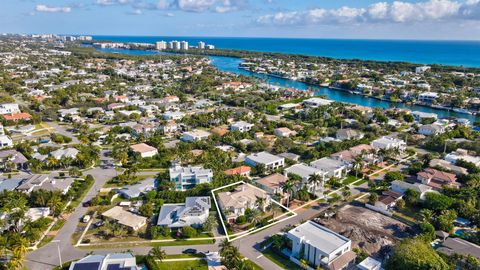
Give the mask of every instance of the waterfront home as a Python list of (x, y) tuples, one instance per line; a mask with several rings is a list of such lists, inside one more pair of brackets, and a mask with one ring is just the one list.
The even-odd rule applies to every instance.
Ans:
[(283, 157), (281, 157), (271, 154), (267, 152), (258, 152), (260, 153), (255, 153), (247, 156), (245, 162), (248, 165), (254, 167), (258, 166), (260, 164), (264, 166), (266, 170), (275, 170), (284, 166), (285, 160)]
[(345, 177), (348, 172), (348, 164), (341, 160), (334, 159), (329, 157), (325, 157), (311, 162), (310, 165), (311, 166), (324, 172), (324, 180), (326, 176), (327, 177), (329, 178), (331, 177), (335, 177), (340, 179), (344, 177)]
[(209, 216), (209, 210), (211, 206), (211, 202), (210, 197), (207, 196), (203, 197), (187, 197), (184, 204), (163, 204), (160, 210), (158, 217), (157, 226), (166, 226), (172, 228), (178, 228), (182, 227), (187, 226), (199, 227), (206, 221)]
[(429, 168), (417, 173), (417, 180), (423, 184), (427, 185), (431, 187), (435, 190), (442, 190), (444, 186), (451, 187), (458, 187), (458, 183), (456, 183), (457, 176), (454, 174), (441, 171), (432, 168)]
[(470, 162), (474, 164), (478, 167), (480, 167), (480, 157), (476, 156), (472, 156), (468, 154), (468, 150), (467, 150), (459, 148), (457, 150), (451, 153), (447, 154), (443, 159), (454, 164), (459, 160), (463, 160), (467, 162)]
[(426, 136), (437, 135), (441, 134), (445, 132), (446, 132), (446, 128), (444, 126), (435, 124), (426, 124), (428, 125), (423, 125), (419, 127), (418, 133)]
[(145, 226), (147, 222), (147, 218), (137, 215), (123, 209), (122, 207), (118, 206), (114, 206), (114, 207), (104, 212), (102, 215), (104, 217), (112, 220), (119, 224), (124, 226), (134, 231), (136, 231)]
[(203, 130), (197, 129), (196, 130), (185, 132), (182, 135), (182, 136), (181, 140), (185, 142), (191, 142), (203, 140), (208, 138), (208, 137), (212, 134), (208, 132)]
[(253, 124), (248, 123), (244, 121), (239, 121), (232, 124), (231, 123), (230, 130), (232, 131), (247, 132), (251, 130), (254, 126)]
[(391, 137), (390, 137), (385, 136), (380, 138), (373, 141), (372, 141), (371, 145), (374, 149), (378, 150), (382, 149), (387, 150), (393, 149), (397, 149), (400, 151), (404, 151), (406, 148), (406, 144), (403, 140)]
[(141, 270), (136, 264), (136, 260), (135, 256), (129, 253), (112, 253), (105, 255), (89, 255), (81, 259), (70, 264), (69, 270), (110, 270), (114, 269), (129, 270)]
[(307, 107), (311, 107), (316, 108), (316, 107), (329, 105), (334, 102), (333, 101), (325, 99), (319, 98), (311, 98), (303, 101), (302, 104)]
[(435, 92), (424, 92), (418, 95), (418, 101), (421, 102), (425, 103), (430, 104), (434, 103), (439, 97), (439, 94)]
[(242, 165), (238, 167), (226, 170), (223, 172), (227, 175), (238, 175), (246, 177), (250, 177), (251, 167)]
[(170, 182), (171, 181), (175, 183), (175, 189), (183, 191), (192, 188), (197, 184), (210, 183), (213, 178), (213, 174), (212, 170), (208, 169), (204, 169), (203, 167), (199, 166), (195, 166), (181, 167), (179, 163), (174, 163), (169, 169)]
[(300, 260), (303, 259), (307, 261), (310, 267), (314, 269), (318, 267), (325, 269), (346, 269), (353, 266), (355, 261), (356, 255), (351, 249), (351, 240), (313, 221), (308, 221), (287, 232), (287, 237), (291, 243), (291, 252), (290, 259), (294, 262), (300, 265)]
[(156, 179), (154, 178), (148, 178), (146, 179), (141, 181), (135, 184), (126, 186), (118, 190), (118, 193), (123, 197), (128, 199), (132, 198), (136, 198), (143, 194), (147, 193), (148, 191), (155, 190), (156, 186)]
[(137, 153), (143, 158), (152, 157), (158, 154), (158, 150), (154, 147), (148, 145), (144, 143), (141, 143), (133, 145), (130, 148), (133, 152)]
[(416, 191), (419, 195), (419, 200), (424, 201), (426, 197), (425, 196), (427, 193), (432, 192), (439, 193), (432, 189), (432, 187), (419, 183), (410, 183), (403, 181), (396, 180), (391, 182), (390, 190), (397, 193), (404, 194), (409, 189)]
[[(243, 184), (236, 186), (234, 191), (230, 191), (222, 192), (218, 193), (218, 199), (219, 207), (229, 223), (233, 223), (239, 216), (244, 216), (247, 209), (255, 210), (253, 209), (258, 209), (264, 212), (271, 202), (270, 197), (266, 192), (258, 188), (248, 184)], [(264, 201), (262, 205), (259, 204), (259, 199), (263, 199)]]
[(438, 117), (437, 114), (433, 113), (429, 113), (418, 111), (414, 111), (411, 113), (414, 118), (417, 122), (421, 122), (423, 120), (427, 119), (431, 119), (435, 120), (439, 118)]

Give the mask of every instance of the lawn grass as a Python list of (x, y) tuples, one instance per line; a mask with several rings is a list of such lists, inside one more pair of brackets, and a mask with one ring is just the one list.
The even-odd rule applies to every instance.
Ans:
[(346, 177), (347, 178), (343, 180), (343, 184), (346, 185), (348, 185), (360, 179), (350, 175)]
[(207, 260), (193, 260), (189, 261), (177, 261), (161, 262), (157, 264), (160, 270), (166, 270), (177, 269), (175, 270), (187, 269), (206, 270), (208, 269), (208, 265), (206, 261)]
[(301, 270), (302, 268), (296, 264), (294, 263), (284, 256), (276, 252), (274, 252), (270, 247), (262, 252), (264, 256), (279, 266), (284, 269), (293, 270)]
[(359, 186), (363, 184), (369, 182), (366, 180), (362, 180), (354, 184), (355, 186)]

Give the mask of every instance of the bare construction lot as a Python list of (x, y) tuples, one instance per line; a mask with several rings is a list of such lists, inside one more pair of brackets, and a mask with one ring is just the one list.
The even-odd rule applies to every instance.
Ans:
[(409, 226), (392, 218), (362, 207), (350, 205), (346, 205), (338, 210), (334, 217), (320, 220), (320, 223), (336, 232), (337, 232), (352, 240), (352, 247), (359, 247), (371, 255), (381, 255), (391, 246), (402, 238), (409, 237)]

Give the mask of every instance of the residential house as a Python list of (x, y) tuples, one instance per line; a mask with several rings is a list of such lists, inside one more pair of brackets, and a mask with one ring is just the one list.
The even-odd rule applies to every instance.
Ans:
[(319, 98), (311, 98), (303, 101), (302, 104), (307, 107), (311, 107), (316, 108), (316, 107), (329, 105), (334, 102), (333, 101), (325, 99)]
[(423, 120), (428, 119), (432, 119), (436, 120), (438, 118), (437, 114), (433, 113), (429, 113), (418, 111), (414, 111), (413, 110), (412, 115), (416, 121), (421, 122)]
[(284, 194), (282, 188), (284, 184), (284, 183), (288, 181), (288, 177), (284, 175), (277, 173), (275, 173), (256, 180), (256, 184), (261, 188), (267, 192), (268, 194), (273, 195)]
[(439, 97), (439, 94), (435, 92), (425, 92), (418, 95), (418, 101), (421, 102), (431, 104), (435, 102)]
[(351, 249), (351, 240), (313, 221), (308, 221), (287, 232), (287, 236), (291, 243), (291, 247), (292, 247), (290, 259), (294, 262), (300, 265), (300, 260), (303, 259), (307, 261), (310, 266), (314, 269), (318, 267), (325, 269), (346, 269), (354, 265), (356, 254)]
[(253, 124), (248, 123), (244, 121), (239, 121), (232, 124), (231, 123), (230, 130), (232, 131), (247, 132), (251, 130), (254, 126)]
[(206, 221), (209, 216), (209, 210), (211, 206), (211, 202), (210, 197), (207, 196), (203, 197), (187, 197), (184, 204), (163, 204), (160, 210), (158, 217), (157, 225), (162, 226), (166, 226), (172, 228), (177, 228), (186, 226), (190, 226), (199, 227)]
[(363, 133), (353, 129), (338, 129), (336, 133), (336, 138), (339, 140), (354, 140), (361, 139), (365, 136), (364, 135)]
[(49, 178), (41, 184), (34, 187), (33, 186), (33, 190), (58, 191), (59, 191), (63, 194), (67, 193), (71, 187), (75, 179), (70, 177), (64, 177), (62, 178)]
[(310, 165), (311, 166), (320, 170), (324, 172), (324, 177), (329, 177), (327, 178), (335, 177), (340, 179), (346, 176), (348, 172), (348, 164), (341, 160), (334, 159), (329, 157), (325, 157), (311, 162)]
[(29, 120), (33, 117), (28, 113), (22, 112), (21, 113), (17, 113), (7, 114), (3, 115), (3, 116), (6, 121), (10, 121), (17, 122), (23, 120)]
[(360, 270), (382, 270), (382, 264), (381, 262), (376, 260), (371, 257), (367, 257), (361, 262), (357, 265), (357, 268)]
[(417, 174), (417, 180), (426, 185), (431, 186), (435, 190), (442, 190), (444, 186), (451, 187), (458, 187), (458, 183), (456, 183), (457, 176), (454, 174), (441, 171), (432, 168), (428, 168), (418, 173)]
[[(230, 191), (218, 193), (218, 199), (219, 207), (229, 223), (233, 222), (240, 216), (244, 216), (247, 209), (259, 209), (264, 212), (271, 202), (270, 197), (266, 192), (258, 188), (248, 184), (242, 184), (237, 186), (234, 191), (230, 192)], [(259, 205), (258, 198), (265, 199), (263, 205)]]
[(3, 178), (1, 179), (0, 180), (0, 193), (6, 190), (7, 191), (12, 191), (16, 189), (24, 180), (24, 178)]
[(60, 149), (50, 152), (50, 156), (55, 158), (55, 159), (59, 160), (63, 158), (70, 158), (75, 159), (77, 155), (79, 152), (77, 149), (73, 148), (68, 148), (64, 149)]
[(208, 137), (212, 134), (208, 132), (203, 130), (196, 129), (196, 130), (185, 132), (182, 135), (182, 136), (181, 140), (185, 142), (191, 142), (200, 141), (208, 138)]
[(159, 126), (159, 128), (162, 132), (164, 134), (169, 134), (177, 132), (178, 128), (178, 126), (174, 120), (171, 120)]
[(170, 181), (174, 182), (176, 190), (181, 190), (183, 191), (192, 188), (197, 184), (210, 183), (213, 178), (213, 174), (212, 170), (208, 169), (204, 169), (203, 167), (199, 166), (195, 166), (181, 167), (179, 163), (174, 163), (169, 169)]
[(446, 132), (446, 128), (444, 126), (435, 124), (428, 124), (426, 125), (419, 126), (418, 133), (426, 136), (438, 135), (443, 133)]
[(452, 164), (456, 164), (457, 160), (462, 160), (473, 163), (474, 164), (478, 167), (480, 167), (480, 157), (476, 156), (472, 156), (468, 154), (468, 150), (462, 149), (461, 150), (460, 148), (455, 151), (445, 156), (444, 159), (445, 160), (452, 163)]
[(0, 170), (4, 170), (8, 167), (10, 166), (9, 163), (13, 164), (13, 165), (16, 169), (21, 170), (27, 169), (28, 165), (28, 159), (21, 153), (16, 150), (11, 149), (13, 150), (8, 150), (0, 151)]
[(143, 180), (138, 183), (132, 185), (126, 186), (118, 190), (118, 193), (123, 197), (128, 199), (132, 198), (136, 198), (143, 194), (147, 193), (148, 191), (155, 190), (156, 186), (156, 179), (154, 178), (148, 178), (144, 180)]
[(387, 150), (393, 149), (397, 149), (400, 151), (404, 151), (406, 148), (406, 144), (403, 140), (395, 138), (385, 136), (380, 138), (373, 141), (372, 141), (371, 145), (374, 149), (378, 150), (382, 149)]
[(283, 157), (281, 157), (271, 154), (267, 152), (258, 152), (260, 153), (255, 153), (247, 156), (245, 162), (248, 165), (254, 167), (258, 166), (260, 164), (264, 166), (266, 170), (274, 170), (276, 169), (284, 166), (285, 160)]
[(332, 154), (330, 157), (334, 159), (341, 160), (345, 162), (350, 165), (354, 163), (356, 157), (360, 156), (361, 158), (362, 156), (363, 161), (368, 164), (375, 164), (379, 162), (379, 160), (377, 156), (373, 153), (374, 148), (372, 146), (365, 144), (360, 144), (349, 149)]
[(0, 149), (8, 148), (13, 147), (13, 142), (11, 138), (7, 135), (0, 135)]
[(105, 255), (89, 255), (81, 259), (70, 264), (69, 270), (140, 270), (141, 268), (136, 265), (136, 260), (135, 256), (129, 253), (112, 253)]
[(223, 172), (227, 175), (238, 175), (246, 177), (250, 177), (251, 167), (243, 165), (238, 167), (226, 170)]
[(424, 201), (426, 197), (425, 196), (426, 194), (430, 192), (434, 192), (439, 193), (432, 189), (432, 187), (419, 183), (410, 183), (403, 181), (396, 180), (391, 182), (390, 190), (397, 193), (404, 194), (409, 189), (416, 191), (419, 195), (419, 200)]
[(22, 182), (16, 189), (23, 192), (30, 193), (34, 188), (39, 187), (48, 180), (49, 180), (49, 176), (47, 175), (35, 174), (29, 176), (22, 181)]
[(466, 175), (468, 174), (468, 170), (465, 168), (458, 166), (454, 165), (451, 163), (445, 160), (437, 159), (432, 159), (429, 164), (430, 167), (439, 167), (446, 170), (451, 171), (451, 172), (456, 174), (457, 175)]
[(185, 115), (186, 114), (179, 111), (168, 111), (162, 114), (162, 118), (165, 120), (181, 120)]
[(43, 218), (49, 216), (51, 212), (49, 207), (35, 207), (33, 208), (29, 208), (25, 213), (25, 219), (26, 219), (33, 222), (41, 218)]
[(140, 154), (141, 157), (143, 158), (152, 157), (158, 154), (158, 150), (154, 147), (148, 145), (144, 143), (140, 143), (138, 144), (133, 145), (129, 148), (134, 152)]
[(281, 128), (277, 128), (274, 130), (274, 134), (279, 137), (287, 137), (294, 136), (298, 133), (295, 131), (293, 131), (286, 127), (279, 127)]
[[(317, 168), (301, 163), (302, 164), (295, 164), (290, 167), (285, 169), (285, 175), (294, 174), (300, 176), (302, 180), (301, 187), (306, 186), (308, 191), (312, 193), (315, 193), (323, 188), (325, 182), (327, 177), (327, 172)], [(312, 183), (309, 183), (309, 179), (314, 175), (318, 175), (321, 179), (321, 182), (316, 184)]]
[(135, 231), (139, 230), (141, 228), (146, 225), (147, 221), (147, 218), (137, 215), (123, 209), (122, 207), (118, 206), (114, 206), (114, 207), (104, 212), (101, 216), (111, 219), (119, 224), (120, 224), (126, 227)]
[(0, 104), (0, 115), (11, 114), (20, 113), (19, 105), (15, 103), (3, 103), (5, 104)]
[(396, 204), (403, 196), (403, 194), (401, 193), (396, 192), (392, 191), (384, 191), (383, 193), (373, 205), (367, 203), (365, 206), (370, 209), (390, 216), (392, 215), (392, 210), (396, 205)]

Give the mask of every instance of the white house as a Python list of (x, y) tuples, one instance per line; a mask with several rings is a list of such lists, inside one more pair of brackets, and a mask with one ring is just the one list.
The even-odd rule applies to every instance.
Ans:
[(164, 120), (178, 120), (182, 119), (185, 115), (185, 114), (179, 111), (168, 111), (164, 113), (163, 112), (162, 116)]
[(423, 125), (419, 127), (418, 133), (424, 135), (428, 136), (441, 134), (445, 132), (446, 130), (446, 128), (444, 126), (435, 124), (426, 124), (428, 125)]
[(418, 101), (426, 103), (433, 103), (439, 96), (439, 94), (435, 92), (425, 92), (418, 95)]
[(120, 224), (129, 228), (135, 231), (139, 230), (141, 228), (147, 224), (147, 218), (142, 216), (140, 216), (125, 210), (122, 207), (118, 206), (114, 206), (114, 207), (106, 211), (102, 214), (102, 216), (113, 220), (119, 224)]
[(212, 170), (208, 169), (204, 169), (203, 167), (199, 166), (195, 166), (181, 167), (178, 163), (174, 163), (169, 169), (170, 181), (174, 182), (176, 190), (186, 190), (194, 187), (195, 185), (205, 183), (210, 183), (213, 178), (213, 174)]
[(240, 121), (233, 123), (230, 127), (230, 128), (232, 131), (247, 132), (251, 130), (254, 125), (246, 122), (244, 121)]
[(21, 112), (19, 108), (19, 105), (15, 103), (3, 103), (5, 104), (0, 104), (0, 115), (8, 114), (12, 114), (19, 113)]
[(388, 150), (397, 148), (401, 151), (405, 150), (406, 146), (406, 144), (403, 140), (395, 138), (385, 136), (380, 138), (373, 141), (372, 140), (371, 146), (375, 149), (377, 150), (382, 149)]
[(71, 263), (69, 270), (78, 270), (82, 269), (87, 270), (109, 270), (113, 269), (130, 270), (141, 270), (136, 264), (136, 260), (135, 256), (129, 253), (111, 253), (113, 254), (101, 255), (89, 255), (77, 261)]
[(210, 197), (206, 196), (204, 197), (187, 197), (184, 204), (164, 204), (161, 208), (158, 217), (157, 225), (162, 226), (166, 226), (172, 228), (177, 228), (187, 226), (192, 226), (197, 227), (202, 225), (207, 219), (209, 215), (209, 210), (211, 206), (211, 202)]
[(73, 148), (67, 148), (65, 149), (60, 149), (50, 152), (52, 153), (48, 154), (58, 160), (59, 160), (66, 157), (74, 159), (77, 155), (79, 152), (77, 149)]
[(255, 153), (247, 156), (245, 160), (245, 163), (250, 166), (255, 167), (261, 164), (265, 166), (265, 169), (270, 170), (274, 170), (276, 169), (284, 166), (285, 160), (283, 157), (281, 157), (271, 154), (267, 152), (258, 152), (260, 153)]
[(295, 263), (300, 264), (300, 259), (305, 259), (311, 266), (327, 269), (345, 269), (353, 265), (356, 257), (356, 255), (351, 249), (351, 240), (313, 221), (308, 221), (290, 230), (287, 234), (288, 239), (291, 241), (292, 245), (291, 255), (290, 259)]
[(197, 129), (196, 130), (185, 132), (182, 135), (182, 141), (189, 142), (199, 141), (201, 140), (206, 139), (212, 134), (208, 132), (203, 130)]
[(423, 201), (424, 199), (425, 201), (425, 195), (430, 192), (436, 192), (430, 186), (419, 183), (416, 183), (412, 184), (404, 181), (400, 181), (396, 180), (392, 181), (390, 189), (391, 190), (398, 193), (403, 194), (409, 189), (411, 189), (419, 193), (419, 199)]
[(310, 165), (311, 166), (320, 170), (324, 172), (324, 177), (328, 177), (328, 178), (332, 177), (341, 178), (345, 177), (348, 172), (348, 164), (345, 162), (341, 160), (335, 159), (329, 157), (325, 157), (311, 162)]
[(472, 156), (468, 154), (468, 150), (458, 148), (456, 151), (446, 155), (444, 159), (445, 160), (453, 164), (454, 164), (458, 161), (456, 160), (462, 160), (473, 163), (474, 164), (478, 167), (480, 167), (480, 157), (476, 156)]
[(9, 136), (5, 135), (0, 135), (0, 149), (8, 148), (13, 147), (13, 142), (11, 138)]
[(420, 122), (421, 121), (424, 119), (434, 119), (434, 120), (438, 119), (438, 115), (434, 113), (429, 113), (418, 111), (414, 111), (413, 110), (412, 115), (416, 121)]
[(329, 105), (334, 102), (333, 101), (325, 99), (319, 98), (312, 98), (305, 100), (301, 103), (305, 106), (308, 107), (317, 107), (322, 106)]
[(296, 134), (296, 132), (289, 129), (290, 128), (284, 127), (279, 127), (281, 128), (277, 128), (274, 130), (274, 134), (279, 137), (286, 137), (295, 136)]
[[(314, 192), (322, 188), (323, 188), (324, 182), (325, 181), (327, 176), (327, 172), (322, 170), (302, 163), (303, 164), (297, 164), (293, 165), (290, 167), (285, 169), (285, 173), (288, 177), (289, 174), (294, 174), (300, 176), (302, 179), (302, 185), (306, 185), (309, 192), (316, 193)], [(322, 179), (322, 183), (312, 184), (308, 184), (309, 180), (312, 175), (319, 175)]]

